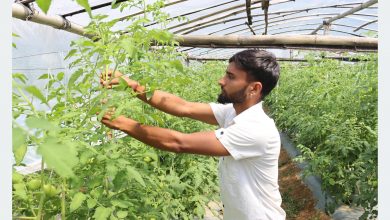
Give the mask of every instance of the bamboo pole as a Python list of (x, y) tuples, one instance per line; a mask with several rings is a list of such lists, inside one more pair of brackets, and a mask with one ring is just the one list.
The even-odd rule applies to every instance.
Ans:
[(309, 35), (265, 35), (247, 36), (231, 35), (227, 36), (191, 35), (190, 36), (176, 35), (175, 38), (179, 43), (180, 46), (194, 46), (208, 48), (242, 48), (253, 47), (292, 48), (299, 48), (303, 49), (307, 48), (316, 49), (333, 49), (361, 51), (377, 51), (378, 45), (378, 39), (374, 38), (364, 37), (365, 38), (359, 37), (325, 36)]
[[(229, 36), (200, 36), (194, 35), (190, 36), (176, 35), (175, 39), (179, 42), (180, 46), (196, 47), (211, 48), (245, 48), (249, 47), (270, 48), (285, 48), (308, 49), (337, 50), (341, 50), (346, 51), (350, 50), (355, 51), (377, 51), (378, 41), (376, 38), (343, 37), (323, 36), (310, 35), (306, 36), (283, 35), (275, 36), (239, 36), (235, 35)], [(66, 23), (62, 17), (58, 16), (49, 16), (45, 14), (33, 13), (35, 14), (30, 14), (30, 21), (62, 29)], [(12, 9), (13, 17), (25, 20), (31, 12), (28, 8), (20, 4), (14, 3)], [(88, 37), (93, 37), (87, 35), (82, 27), (73, 23), (69, 22), (70, 25), (64, 30), (69, 32)]]
[(310, 33), (312, 34), (316, 34), (320, 29), (324, 27), (325, 24), (329, 24), (332, 22), (345, 17), (363, 9), (370, 7), (370, 6), (375, 4), (378, 3), (378, 0), (371, 0), (367, 2), (366, 2), (359, 6), (353, 8), (337, 16), (331, 18), (323, 22), (325, 23), (321, 25), (312, 32)]
[(12, 3), (12, 16), (19, 19), (24, 20), (28, 20), (33, 22), (50, 26), (55, 28), (60, 29), (83, 36), (91, 38), (92, 36), (86, 34), (84, 29), (82, 26), (78, 25), (66, 20), (60, 16), (59, 15), (53, 16), (49, 16), (43, 13), (39, 13), (36, 11), (32, 11), (24, 5), (16, 3)]

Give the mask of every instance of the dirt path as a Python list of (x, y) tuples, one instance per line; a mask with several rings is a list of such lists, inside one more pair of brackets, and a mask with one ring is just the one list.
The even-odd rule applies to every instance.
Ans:
[(320, 211), (315, 208), (316, 201), (312, 194), (310, 190), (303, 182), (300, 177), (300, 170), (294, 162), (292, 162), (287, 153), (282, 147), (280, 154), (279, 161), (279, 185), (283, 200), (282, 205), (287, 214), (287, 220), (330, 220), (331, 218), (323, 212)]

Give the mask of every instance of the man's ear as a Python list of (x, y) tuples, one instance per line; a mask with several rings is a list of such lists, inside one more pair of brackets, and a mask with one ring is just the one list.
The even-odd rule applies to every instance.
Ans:
[(255, 94), (261, 94), (262, 88), (262, 83), (257, 81), (258, 82), (253, 82), (253, 85), (251, 91), (252, 92)]

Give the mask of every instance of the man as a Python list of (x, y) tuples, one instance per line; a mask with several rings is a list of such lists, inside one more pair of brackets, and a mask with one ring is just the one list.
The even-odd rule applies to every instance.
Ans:
[(132, 119), (120, 116), (111, 121), (111, 114), (107, 113), (102, 119), (102, 123), (111, 128), (123, 131), (140, 141), (159, 149), (179, 153), (189, 153), (216, 156), (220, 156), (219, 169), (219, 177), (222, 202), (224, 206), (224, 220), (239, 220), (270, 219), (274, 220), (285, 219), (286, 214), (281, 207), (281, 198), (278, 185), (278, 160), (280, 149), (280, 137), (273, 120), (264, 113), (261, 100), (276, 86), (279, 76), (279, 67), (274, 54), (261, 50), (246, 50), (236, 54), (230, 58), (225, 76), (218, 81), (222, 91), (218, 98), (220, 104), (212, 103), (211, 104), (190, 102), (168, 93), (156, 90), (148, 101), (144, 92), (145, 87), (116, 71), (111, 82), (102, 77), (100, 83), (108, 87), (119, 83), (119, 77), (125, 80), (132, 89), (138, 93), (138, 98), (160, 110), (179, 117), (186, 117), (221, 126), (215, 131), (206, 131), (187, 134), (168, 129), (144, 125)]

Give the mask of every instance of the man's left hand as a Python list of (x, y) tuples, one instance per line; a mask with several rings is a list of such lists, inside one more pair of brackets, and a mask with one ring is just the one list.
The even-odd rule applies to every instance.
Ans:
[(108, 111), (107, 111), (102, 118), (101, 122), (106, 126), (112, 129), (119, 130), (121, 130), (121, 128), (123, 124), (123, 122), (126, 118), (125, 116), (121, 115), (116, 118), (112, 120), (111, 119), (115, 111), (116, 110), (112, 109)]

